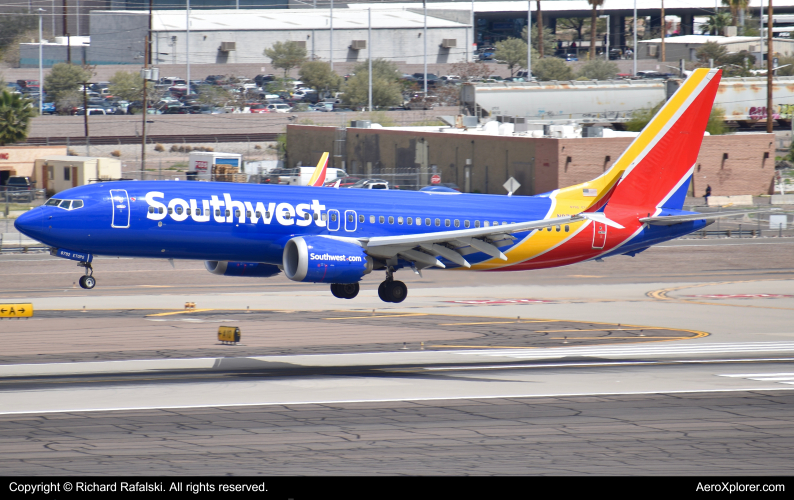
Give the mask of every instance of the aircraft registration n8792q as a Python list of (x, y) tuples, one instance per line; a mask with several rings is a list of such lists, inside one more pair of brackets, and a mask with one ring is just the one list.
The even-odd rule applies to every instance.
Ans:
[[(471, 194), (368, 190), (204, 182), (129, 181), (103, 182), (69, 189), (16, 219), (17, 230), (52, 247), (52, 254), (80, 262), (86, 269), (80, 283), (85, 289), (94, 287), (92, 255), (204, 260), (208, 271), (229, 276), (271, 277), (283, 271), (289, 279), (300, 282), (329, 283), (334, 296), (347, 299), (357, 296), (362, 276), (383, 270), (385, 279), (378, 289), (381, 300), (400, 303), (407, 297), (407, 286), (393, 277), (398, 269), (410, 269), (418, 273), (425, 268), (515, 271), (555, 267), (617, 255), (635, 255), (651, 246), (699, 230), (712, 222), (715, 215), (684, 212), (682, 208), (720, 80), (720, 70), (698, 69), (689, 77), (608, 171), (589, 182), (530, 197)], [(324, 173), (327, 162), (327, 152), (317, 169)], [(323, 174), (311, 184), (322, 186)]]

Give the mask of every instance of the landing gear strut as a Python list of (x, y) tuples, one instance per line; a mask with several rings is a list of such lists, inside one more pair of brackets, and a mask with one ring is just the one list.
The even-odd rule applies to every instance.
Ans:
[(93, 270), (92, 266), (90, 262), (78, 262), (78, 267), (85, 267), (85, 275), (79, 279), (79, 285), (84, 289), (91, 289), (95, 287), (96, 281), (93, 275)]
[(403, 282), (394, 280), (393, 275), (394, 271), (392, 267), (387, 268), (387, 277), (385, 281), (381, 283), (378, 289), (378, 295), (384, 302), (399, 303), (405, 300), (407, 296), (407, 287)]
[(357, 296), (359, 292), (360, 288), (359, 283), (353, 283), (351, 284), (331, 284), (331, 291), (334, 296), (338, 298), (347, 299), (351, 299)]

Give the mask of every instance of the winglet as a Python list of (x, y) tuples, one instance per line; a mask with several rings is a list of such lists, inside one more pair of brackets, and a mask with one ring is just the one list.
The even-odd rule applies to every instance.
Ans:
[(314, 172), (312, 176), (309, 181), (308, 186), (315, 186), (313, 187), (323, 186), (326, 179), (327, 167), (328, 160), (329, 156), (329, 152), (324, 152), (320, 159)]

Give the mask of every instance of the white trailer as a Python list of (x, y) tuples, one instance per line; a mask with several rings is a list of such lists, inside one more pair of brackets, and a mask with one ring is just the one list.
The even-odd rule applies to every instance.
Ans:
[(212, 177), (212, 165), (218, 164), (229, 165), (240, 167), (242, 166), (242, 154), (215, 152), (191, 152), (189, 155), (189, 170), (197, 172), (197, 179), (210, 181)]

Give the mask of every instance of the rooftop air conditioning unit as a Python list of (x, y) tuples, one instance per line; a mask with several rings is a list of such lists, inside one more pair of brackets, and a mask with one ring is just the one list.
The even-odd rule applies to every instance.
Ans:
[(219, 49), (222, 52), (236, 51), (236, 42), (221, 42), (221, 45)]
[(648, 47), (648, 56), (653, 57), (657, 57), (658, 46), (657, 45), (649, 44)]
[(352, 40), (351, 42), (350, 49), (355, 50), (361, 50), (366, 49), (367, 45), (367, 44), (366, 40)]
[(456, 39), (443, 39), (441, 44), (440, 47), (446, 49), (455, 48), (457, 44), (456, 43)]

